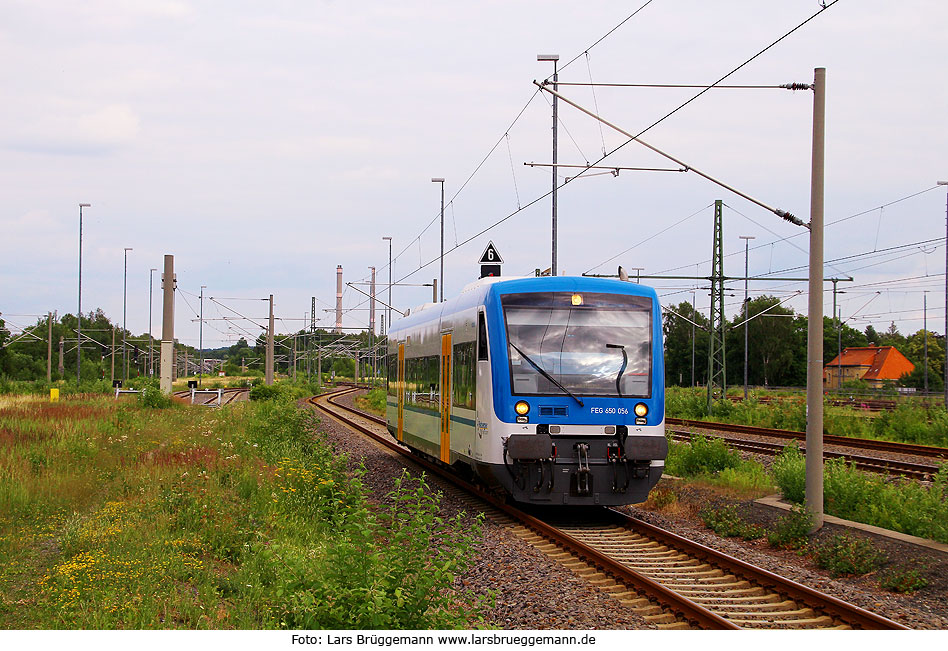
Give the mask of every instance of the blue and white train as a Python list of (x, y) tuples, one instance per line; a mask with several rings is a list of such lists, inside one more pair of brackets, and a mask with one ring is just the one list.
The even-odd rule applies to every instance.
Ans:
[(468, 285), (456, 299), (420, 306), (393, 323), (388, 334), (387, 424), (391, 435), (410, 448), (480, 480), (489, 487), (506, 491), (517, 502), (554, 505), (616, 505), (642, 502), (661, 477), (668, 449), (664, 431), (664, 382), (662, 324), (658, 298), (653, 288), (617, 280), (580, 277), (485, 278)]

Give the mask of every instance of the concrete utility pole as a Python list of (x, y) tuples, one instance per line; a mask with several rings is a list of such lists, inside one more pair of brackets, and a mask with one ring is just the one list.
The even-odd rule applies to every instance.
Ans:
[(164, 259), (164, 270), (162, 276), (163, 302), (162, 329), (162, 336), (160, 350), (160, 389), (165, 394), (171, 394), (174, 371), (176, 366), (174, 356), (174, 293), (176, 282), (174, 271), (174, 256), (165, 254)]
[(923, 319), (924, 363), (924, 391), (927, 395), (928, 389), (928, 365), (927, 320), (927, 292), (923, 292)]
[(47, 377), (47, 383), (51, 382), (52, 368), (52, 312), (48, 312), (48, 334)]
[[(552, 142), (552, 249), (551, 276), (558, 276), (557, 255), (557, 188), (558, 184), (557, 175), (557, 148), (558, 105), (557, 101), (558, 97), (554, 94), (552, 109), (553, 113)], [(552, 80), (554, 93), (558, 90), (558, 76), (557, 67), (559, 58), (559, 54), (538, 54), (537, 61), (552, 61), (554, 69)]]
[(272, 385), (274, 381), (274, 323), (273, 300), (272, 293), (269, 297), (269, 318), (266, 347), (265, 382), (268, 386)]
[(198, 381), (199, 386), (202, 386), (202, 379), (204, 371), (203, 344), (203, 289), (207, 287), (201, 284), (200, 289), (200, 299), (199, 336), (200, 358), (200, 363)]
[(116, 355), (115, 346), (115, 331), (116, 329), (114, 325), (112, 330), (111, 353), (111, 370), (110, 383), (114, 384), (115, 376), (115, 359)]
[(343, 269), (342, 265), (337, 265), (336, 276), (337, 274), (336, 291), (336, 303), (335, 314), (336, 318), (335, 331), (336, 334), (342, 334), (342, 298), (343, 292), (342, 288), (343, 284)]
[(387, 318), (386, 320), (389, 324), (391, 320), (392, 290), (393, 261), (392, 258), (392, 237), (388, 236), (385, 236), (381, 238), (388, 241), (389, 247), (389, 258), (388, 271), (389, 275), (388, 288), (388, 305), (386, 309)]
[(437, 304), (438, 300), (438, 279), (433, 279), (433, 293), (432, 302)]
[(295, 382), (296, 379), (297, 368), (297, 336), (298, 335), (294, 334), (293, 339), (293, 358), (292, 378)]
[(744, 401), (748, 401), (748, 346), (749, 338), (748, 334), (749, 314), (748, 273), (749, 265), (748, 266), (749, 254), (749, 240), (756, 238), (753, 236), (739, 236), (739, 238), (745, 240), (745, 286), (744, 309), (744, 317), (745, 321), (744, 326)]
[(820, 529), (823, 524), (823, 408), (822, 382), (823, 360), (823, 320), (824, 170), (825, 114), (825, 68), (815, 68), (814, 89), (811, 183), (808, 308), (807, 400), (805, 505), (813, 517), (813, 531)]
[(123, 379), (126, 383), (128, 379), (128, 351), (126, 343), (127, 323), (127, 253), (133, 249), (129, 247), (124, 247), (124, 263), (123, 286), (123, 335), (122, 339), (123, 355)]
[[(440, 183), (441, 187), (440, 233), (440, 279), (442, 287), (439, 300), (443, 302), (443, 284), (444, 262), (444, 186), (445, 178), (431, 178), (432, 182)], [(437, 294), (433, 302), (439, 302)]]
[(64, 337), (61, 335), (59, 339), (59, 345), (58, 368), (58, 372), (60, 379), (64, 379)]
[(81, 343), (82, 339), (81, 330), (81, 320), (82, 316), (81, 303), (81, 274), (82, 266), (81, 262), (82, 250), (82, 208), (92, 206), (88, 203), (79, 203), (79, 237), (78, 260), (78, 298), (77, 321), (77, 387), (81, 381)]
[[(946, 269), (945, 292), (945, 301), (946, 305), (945, 316), (945, 346), (946, 352), (945, 356), (944, 377), (944, 404), (948, 409), (948, 248), (946, 248)], [(946, 241), (948, 241), (948, 196), (946, 196)], [(948, 181), (938, 181), (936, 185), (948, 186)]]
[(153, 301), (152, 297), (153, 273), (158, 270), (152, 267), (149, 271), (149, 340), (148, 363), (149, 369), (148, 373), (149, 377), (154, 377), (153, 350), (153, 344), (154, 340), (152, 334), (153, 330), (152, 325), (152, 311)]
[(374, 266), (370, 268), (371, 272), (370, 283), (370, 308), (369, 331), (369, 343), (371, 354), (373, 373), (373, 381), (376, 375), (377, 365), (377, 360), (375, 352), (374, 340), (375, 336), (375, 320), (376, 298), (376, 270)]

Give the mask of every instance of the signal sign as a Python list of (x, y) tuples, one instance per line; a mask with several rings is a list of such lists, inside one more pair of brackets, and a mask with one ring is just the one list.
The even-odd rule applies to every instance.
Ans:
[(484, 265), (488, 264), (492, 265), (503, 264), (504, 261), (496, 249), (492, 241), (489, 242), (480, 259), (478, 264)]

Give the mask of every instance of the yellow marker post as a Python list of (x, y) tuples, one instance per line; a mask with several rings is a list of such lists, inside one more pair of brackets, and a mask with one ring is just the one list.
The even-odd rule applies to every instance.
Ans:
[(50, 402), (58, 402), (59, 400), (59, 389), (57, 388), (51, 388), (50, 391)]

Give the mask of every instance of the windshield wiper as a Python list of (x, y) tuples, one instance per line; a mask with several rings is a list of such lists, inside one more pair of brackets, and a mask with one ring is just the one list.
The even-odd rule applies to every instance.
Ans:
[(627, 354), (624, 345), (610, 344), (606, 344), (606, 348), (621, 349), (623, 357), (623, 362), (619, 372), (616, 378), (616, 389), (618, 397), (623, 398), (620, 387), (621, 378), (627, 366)]
[(512, 347), (526, 360), (543, 376), (569, 396), (575, 400), (582, 407), (584, 406), (584, 402), (555, 379), (520, 349), (510, 341), (510, 346)]

